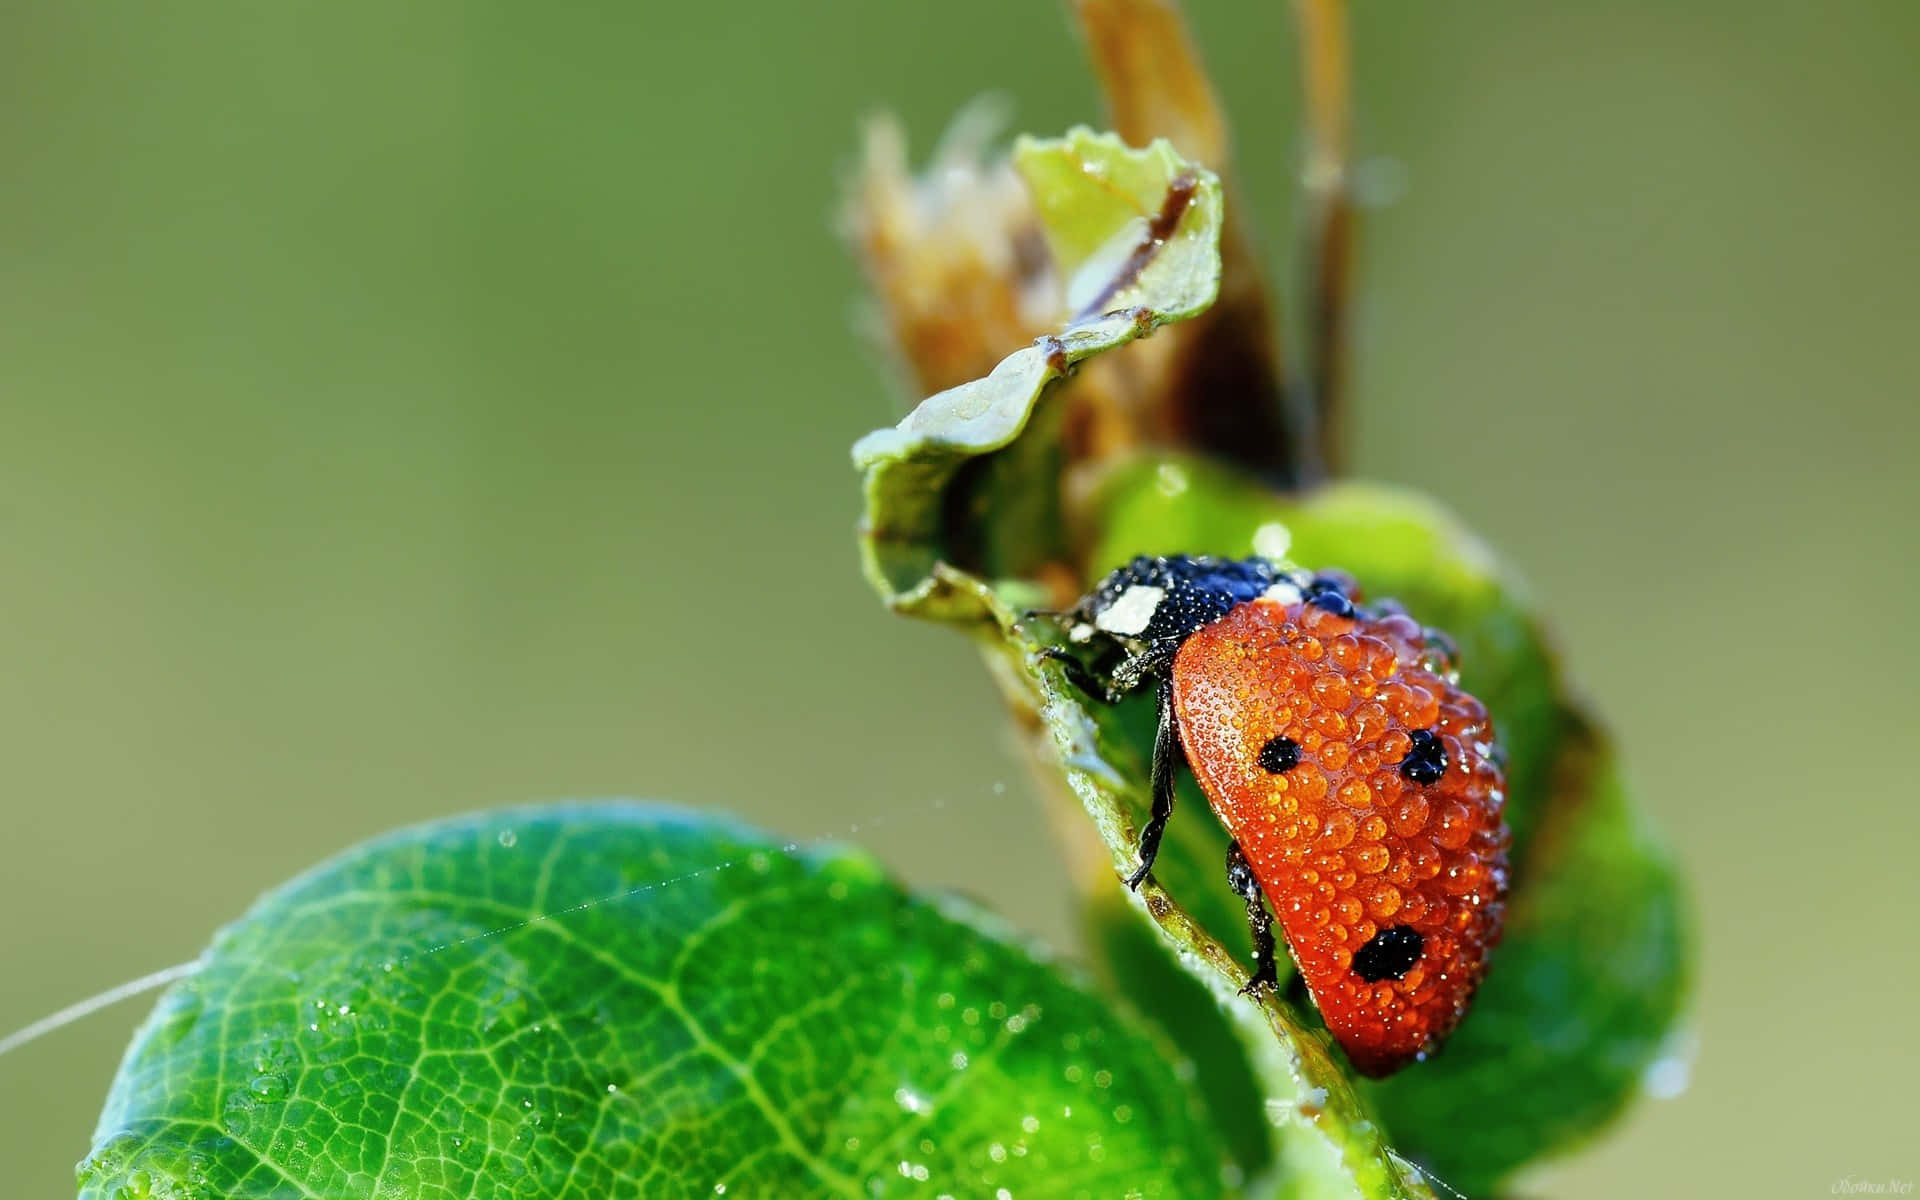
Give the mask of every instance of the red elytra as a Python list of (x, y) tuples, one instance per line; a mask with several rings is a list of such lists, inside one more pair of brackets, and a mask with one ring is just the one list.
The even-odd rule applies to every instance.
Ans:
[[(1378, 1077), (1426, 1055), (1464, 1016), (1501, 929), (1508, 874), (1503, 782), (1486, 709), (1435, 670), (1422, 628), (1406, 615), (1341, 614), (1310, 602), (1260, 597), (1185, 635), (1171, 664), (1172, 698), (1187, 762), (1219, 818), (1241, 847), (1326, 1024), (1359, 1071)], [(1292, 743), (1287, 752), (1262, 763), (1262, 751), (1277, 738)]]

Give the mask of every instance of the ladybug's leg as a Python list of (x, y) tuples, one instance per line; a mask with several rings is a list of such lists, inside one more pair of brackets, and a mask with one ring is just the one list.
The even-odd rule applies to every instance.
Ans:
[(1130, 889), (1136, 889), (1150, 871), (1155, 860), (1164, 831), (1174, 806), (1176, 772), (1184, 762), (1184, 752), (1180, 742), (1170, 674), (1161, 672), (1157, 688), (1158, 722), (1150, 769), (1152, 802), (1149, 820), (1142, 830), (1139, 843), (1139, 866), (1125, 881)]
[(1103, 675), (1101, 667), (1092, 667), (1067, 649), (1059, 646), (1046, 646), (1037, 651), (1040, 658), (1060, 663), (1069, 681), (1078, 689), (1109, 704), (1116, 704), (1156, 675), (1162, 675), (1171, 663), (1174, 650), (1155, 648), (1132, 654), (1122, 659)]
[(1150, 871), (1175, 801), (1175, 774), (1185, 760), (1178, 733), (1169, 668), (1178, 646), (1155, 646), (1125, 658), (1104, 678), (1062, 647), (1043, 647), (1038, 656), (1060, 663), (1069, 681), (1078, 689), (1113, 705), (1151, 679), (1157, 679), (1158, 720), (1151, 762), (1151, 809), (1149, 819), (1140, 834), (1138, 868), (1126, 879), (1127, 887), (1136, 889)]
[[(1131, 655), (1114, 667), (1111, 674), (1113, 689), (1123, 694), (1131, 692), (1141, 686), (1150, 678), (1157, 676), (1164, 680), (1177, 652), (1177, 644), (1171, 645), (1156, 645)], [(1163, 730), (1166, 722), (1171, 720), (1171, 701), (1167, 698), (1162, 705)]]
[(1272, 917), (1267, 911), (1258, 881), (1238, 842), (1234, 841), (1229, 846), (1226, 858), (1228, 878), (1231, 887), (1246, 903), (1248, 920), (1253, 940), (1254, 957), (1257, 965), (1249, 981), (1241, 990), (1241, 994), (1250, 994), (1263, 983), (1271, 987), (1277, 986), (1277, 959)]
[(1100, 699), (1109, 704), (1116, 704), (1124, 697), (1124, 693), (1111, 678), (1103, 679), (1080, 659), (1065, 649), (1057, 646), (1047, 646), (1038, 652), (1040, 658), (1060, 663), (1069, 682), (1077, 689), (1090, 696)]

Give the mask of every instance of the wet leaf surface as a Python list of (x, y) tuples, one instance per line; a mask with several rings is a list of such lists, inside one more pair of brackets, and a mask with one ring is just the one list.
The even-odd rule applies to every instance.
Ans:
[(127, 1053), (80, 1175), (82, 1197), (314, 1197), (893, 1196), (1208, 1196), (1225, 1194), (1213, 1129), (1165, 1046), (964, 905), (909, 897), (856, 851), (799, 852), (744, 827), (641, 805), (608, 804), (500, 812), (411, 829), (353, 849), (271, 894), (214, 940), (199, 975), (167, 992)]

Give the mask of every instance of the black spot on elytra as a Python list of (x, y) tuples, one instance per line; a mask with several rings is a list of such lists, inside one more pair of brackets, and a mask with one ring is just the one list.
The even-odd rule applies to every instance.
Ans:
[(1419, 961), (1424, 949), (1424, 940), (1421, 934), (1410, 926), (1398, 925), (1379, 932), (1353, 955), (1352, 968), (1365, 982), (1374, 983), (1386, 979), (1400, 980)]
[(1400, 773), (1406, 778), (1418, 784), (1426, 785), (1438, 781), (1446, 772), (1448, 765), (1444, 743), (1430, 730), (1421, 729), (1410, 731), (1411, 747), (1400, 765)]
[(1271, 774), (1282, 774), (1296, 767), (1300, 760), (1300, 745), (1286, 736), (1275, 736), (1267, 741), (1260, 750), (1258, 760), (1261, 767)]

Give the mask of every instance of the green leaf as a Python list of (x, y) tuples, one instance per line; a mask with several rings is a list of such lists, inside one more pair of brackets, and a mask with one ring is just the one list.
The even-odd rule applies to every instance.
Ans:
[(126, 1054), (79, 1177), (82, 1198), (378, 1197), (829, 1196), (1215, 1196), (1225, 1192), (1213, 1129), (1163, 1047), (1108, 1002), (1087, 994), (971, 908), (906, 896), (867, 857), (845, 850), (802, 853), (741, 827), (639, 805), (605, 804), (476, 815), (401, 832), (347, 852), (269, 895), (214, 940), (197, 975), (166, 993)]
[(901, 612), (962, 623), (982, 621), (987, 612), (939, 581), (942, 563), (988, 577), (1015, 578), (1033, 573), (1061, 549), (1057, 479), (1063, 462), (1052, 427), (1021, 439), (1043, 393), (1088, 359), (1207, 309), (1217, 293), (1220, 271), (1221, 188), (1213, 174), (1181, 160), (1163, 140), (1144, 150), (1129, 149), (1112, 136), (1078, 128), (1060, 141), (1021, 140), (1014, 159), (1035, 199), (1075, 318), (1061, 330), (1009, 355), (985, 378), (941, 392), (924, 401), (895, 428), (876, 431), (854, 446), (854, 460), (866, 477), (866, 507), (861, 542), (866, 572), (888, 603)]
[[(1508, 757), (1508, 821), (1514, 832), (1514, 890), (1504, 938), (1467, 1018), (1434, 1059), (1385, 1080), (1360, 1083), (1400, 1148), (1464, 1191), (1484, 1193), (1525, 1162), (1572, 1147), (1601, 1127), (1638, 1093), (1644, 1074), (1670, 1052), (1687, 991), (1688, 926), (1674, 863), (1628, 803), (1610, 748), (1573, 703), (1529, 600), (1487, 549), (1440, 508), (1410, 492), (1349, 482), (1297, 499), (1280, 499), (1238, 478), (1189, 461), (1142, 462), (1116, 472), (1100, 499), (1101, 527), (1091, 558), (1096, 572), (1137, 553), (1190, 552), (1245, 555), (1262, 527), (1284, 526), (1294, 560), (1313, 567), (1342, 567), (1359, 577), (1371, 596), (1398, 598), (1424, 621), (1450, 632), (1459, 646), (1463, 685), (1487, 704)], [(1213, 865), (1226, 842), (1212, 822), (1190, 821), (1186, 836), (1168, 840), (1185, 880)], [(1189, 1026), (1204, 1014), (1148, 1006), (1170, 1031)], [(1089, 902), (1097, 925), (1109, 919), (1098, 898)]]

